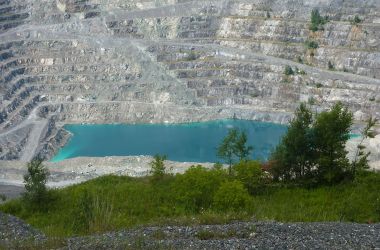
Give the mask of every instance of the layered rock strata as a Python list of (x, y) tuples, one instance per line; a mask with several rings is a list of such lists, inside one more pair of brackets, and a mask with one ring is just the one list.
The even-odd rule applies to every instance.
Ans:
[[(60, 128), (64, 123), (157, 122), (176, 122), (199, 121), (233, 117), (286, 123), (299, 102), (307, 102), (317, 111), (327, 109), (335, 102), (341, 101), (353, 111), (358, 124), (371, 115), (380, 118), (380, 2), (375, 0), (326, 0), (320, 1), (298, 0), (236, 0), (158, 0), (154, 1), (122, 0), (0, 0), (0, 159), (16, 159), (28, 161), (37, 155), (50, 156), (67, 140), (67, 134)], [(322, 16), (328, 16), (328, 22), (314, 32), (309, 29), (311, 12), (317, 8)], [(285, 66), (293, 67), (294, 75), (284, 75)]]

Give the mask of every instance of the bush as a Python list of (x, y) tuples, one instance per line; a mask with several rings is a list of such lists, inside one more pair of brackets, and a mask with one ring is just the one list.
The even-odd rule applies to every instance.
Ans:
[(251, 160), (249, 161), (242, 161), (239, 163), (233, 166), (233, 171), (234, 177), (242, 183), (243, 183), (246, 189), (251, 193), (257, 193), (264, 185), (266, 181), (266, 177), (263, 171), (262, 171), (260, 162)]
[(244, 210), (248, 208), (252, 203), (252, 199), (248, 192), (240, 181), (235, 180), (233, 181), (228, 181), (222, 184), (219, 188), (215, 194), (213, 201), (213, 207), (218, 210), (223, 211), (235, 211)]
[(165, 175), (166, 171), (166, 169), (164, 163), (167, 157), (165, 155), (161, 155), (163, 156), (157, 154), (156, 156), (155, 154), (153, 161), (150, 162), (151, 169), (150, 173), (156, 178), (161, 178)]
[(313, 41), (307, 41), (306, 44), (307, 48), (310, 49), (317, 49), (319, 46), (317, 42)]
[(335, 68), (331, 61), (328, 61), (328, 69), (330, 70), (334, 70)]
[(294, 75), (294, 72), (291, 66), (287, 65), (285, 68), (284, 73), (286, 76), (293, 75)]
[(275, 163), (272, 170), (275, 179), (286, 180), (295, 180), (299, 181), (305, 179), (311, 180), (310, 185), (314, 180), (320, 183), (334, 184), (339, 182), (350, 173), (348, 157), (345, 149), (345, 145), (349, 137), (350, 128), (352, 124), (352, 114), (341, 103), (337, 103), (331, 110), (322, 112), (314, 117), (310, 109), (303, 103), (296, 111), (295, 117), (291, 122), (288, 131), (283, 138), (272, 155), (272, 159)]
[(356, 25), (362, 22), (363, 20), (357, 15), (356, 14), (353, 20), (351, 20), (351, 24)]
[(349, 167), (349, 161), (347, 158), (347, 152), (345, 149), (345, 144), (349, 138), (350, 128), (352, 124), (353, 114), (339, 102), (328, 112), (323, 112), (318, 115), (317, 116), (313, 125), (314, 135), (313, 147), (314, 149), (316, 158), (317, 174), (319, 180), (331, 184), (339, 182), (344, 176)]
[(228, 179), (228, 174), (223, 170), (208, 170), (203, 167), (199, 166), (194, 166), (189, 169), (182, 175), (178, 175), (177, 174), (173, 189), (177, 190), (177, 199), (185, 206), (188, 211), (195, 211), (197, 212), (201, 210), (207, 209), (211, 206), (214, 194), (218, 189), (220, 185)]
[(318, 9), (313, 9), (311, 15), (311, 23), (309, 29), (315, 32), (319, 30), (324, 30), (323, 25), (327, 23), (328, 19), (328, 17), (322, 17), (320, 14)]
[(46, 185), (47, 179), (49, 175), (49, 172), (46, 167), (42, 164), (42, 160), (38, 159), (33, 159), (27, 166), (27, 172), (24, 176), (24, 180), (26, 192), (24, 194), (24, 199), (34, 207), (41, 208), (46, 205), (48, 198), (48, 193)]
[(113, 210), (112, 202), (104, 199), (104, 195), (95, 195), (87, 190), (84, 191), (77, 199), (74, 210), (72, 211), (73, 225), (73, 232), (80, 233), (93, 233), (105, 231), (112, 229), (111, 223), (111, 219)]

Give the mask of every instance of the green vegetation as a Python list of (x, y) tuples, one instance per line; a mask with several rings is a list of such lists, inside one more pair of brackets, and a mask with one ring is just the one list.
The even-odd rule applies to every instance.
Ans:
[(217, 149), (217, 155), (224, 160), (229, 164), (229, 173), (231, 173), (231, 168), (236, 159), (241, 161), (247, 158), (253, 149), (251, 146), (246, 146), (247, 140), (247, 135), (244, 131), (240, 131), (236, 129), (231, 129), (228, 134), (223, 140)]
[[(185, 175), (167, 176), (159, 181), (152, 181), (152, 177), (136, 178), (121, 176), (105, 176), (84, 183), (53, 191), (55, 198), (49, 205), (46, 212), (30, 210), (28, 205), (22, 199), (10, 201), (0, 206), (1, 211), (18, 216), (51, 236), (58, 236), (79, 235), (144, 225), (215, 223), (222, 223), (238, 219), (248, 219), (253, 216), (260, 220), (295, 221), (331, 221), (380, 222), (380, 174), (369, 172), (361, 175), (353, 182), (345, 182), (331, 187), (321, 186), (310, 189), (296, 185), (275, 183), (267, 184), (256, 195), (250, 195), (251, 201), (246, 202), (247, 196), (235, 178), (220, 170), (206, 170), (199, 167), (191, 168)], [(230, 206), (223, 208), (223, 204), (231, 199), (229, 194), (238, 189), (239, 197), (235, 204), (241, 202), (247, 206), (236, 211), (231, 211)], [(227, 185), (221, 186), (227, 181), (234, 181), (235, 186), (230, 189), (223, 201), (223, 190), (231, 188)], [(198, 178), (198, 172), (202, 172)], [(182, 198), (183, 193), (187, 196)]]
[(28, 205), (33, 209), (42, 209), (51, 197), (49, 197), (49, 193), (47, 189), (46, 184), (49, 173), (46, 167), (42, 164), (42, 160), (38, 159), (33, 159), (27, 166), (27, 172), (24, 176), (25, 189), (26, 191), (23, 198)]
[(291, 66), (287, 65), (284, 70), (284, 75), (287, 76), (298, 74), (301, 75), (306, 75), (306, 72), (303, 70), (301, 70), (297, 67), (294, 68), (294, 70)]
[[(368, 167), (368, 154), (364, 154), (363, 148), (360, 143), (357, 158), (351, 164), (347, 158), (347, 152), (345, 149), (345, 145), (349, 137), (350, 128), (352, 124), (352, 113), (339, 102), (332, 107), (330, 111), (325, 111), (315, 115), (303, 104), (296, 110), (295, 117), (291, 122), (288, 131), (272, 155), (271, 159), (273, 163), (272, 173), (275, 180), (303, 182), (308, 185), (325, 184), (332, 185), (346, 179), (354, 179), (360, 171), (361, 172)], [(372, 129), (377, 121), (371, 118), (368, 123), (362, 134), (363, 138), (374, 136)]]
[(373, 129), (373, 127), (377, 124), (378, 120), (377, 118), (372, 118), (372, 115), (368, 120), (367, 124), (361, 132), (362, 138), (359, 144), (358, 144), (354, 159), (351, 165), (351, 171), (354, 176), (355, 176), (358, 171), (362, 171), (368, 169), (369, 165), (368, 160), (368, 158), (370, 154), (369, 152), (365, 152), (365, 148), (366, 148), (363, 144), (364, 140), (368, 138), (374, 138), (375, 136)]
[(163, 155), (162, 156), (157, 154), (152, 158), (154, 158), (152, 162), (150, 162), (151, 170), (151, 172), (150, 172), (155, 178), (159, 179), (163, 178), (166, 172), (166, 168), (164, 164), (164, 162), (167, 158), (167, 156)]
[(311, 15), (311, 23), (309, 27), (310, 30), (314, 32), (321, 30), (325, 30), (324, 29), (323, 25), (327, 23), (328, 22), (328, 18), (327, 16), (323, 17), (320, 14), (318, 9), (313, 9)]
[(285, 75), (287, 76), (294, 75), (294, 72), (291, 66), (287, 65), (286, 66), (284, 72)]
[(317, 82), (316, 87), (319, 88), (323, 87), (323, 84), (322, 83), (318, 83)]
[(317, 49), (319, 46), (317, 42), (313, 41), (306, 41), (306, 43), (305, 43), (307, 48), (310, 49)]
[[(27, 187), (27, 198), (12, 200), (0, 206), (0, 210), (17, 216), (43, 231), (49, 236), (61, 237), (97, 233), (142, 225), (193, 224), (205, 223), (209, 224), (224, 223), (234, 220), (245, 220), (254, 217), (259, 220), (296, 221), (327, 221), (380, 222), (380, 173), (365, 171), (368, 167), (368, 156), (360, 142), (353, 163), (348, 162), (344, 145), (349, 137), (352, 115), (342, 104), (338, 103), (329, 110), (315, 115), (304, 103), (298, 108), (286, 134), (274, 152), (270, 161), (265, 163), (249, 160), (248, 156), (251, 148), (246, 145), (247, 139), (245, 133), (232, 129), (220, 145), (218, 152), (232, 165), (226, 170), (220, 163), (210, 170), (200, 166), (193, 166), (183, 174), (172, 175), (167, 173), (164, 163), (166, 158), (156, 154), (151, 164), (152, 176), (137, 178), (122, 176), (104, 176), (81, 184), (70, 186), (64, 189), (47, 191), (45, 185), (47, 172), (40, 161), (33, 161), (28, 166), (28, 173), (25, 178)], [(373, 127), (377, 121), (371, 118), (362, 132), (362, 138), (374, 137)], [(210, 232), (199, 232), (199, 239), (220, 238), (237, 233), (217, 234)], [(164, 237), (164, 233), (157, 233), (157, 239)], [(31, 207), (31, 201), (36, 202), (39, 206)], [(51, 197), (44, 200), (40, 197)]]
[(363, 21), (358, 15), (355, 15), (354, 19), (350, 20), (350, 23), (353, 25), (357, 25)]

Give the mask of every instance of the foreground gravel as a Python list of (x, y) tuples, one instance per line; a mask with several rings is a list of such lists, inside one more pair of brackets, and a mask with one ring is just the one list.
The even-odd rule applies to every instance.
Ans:
[(0, 212), (0, 246), (6, 247), (7, 246), (14, 245), (15, 242), (26, 241), (34, 242), (38, 242), (42, 241), (46, 239), (44, 235), (40, 232), (16, 217), (6, 214)]
[(332, 223), (288, 223), (266, 222), (238, 222), (233, 224), (221, 225), (206, 225), (186, 227), (185, 226), (151, 227), (134, 230), (114, 232), (96, 236), (69, 239), (67, 249), (376, 249), (380, 249), (380, 224), (376, 224), (368, 225), (364, 224)]
[(59, 244), (46, 244), (46, 237), (42, 234), (16, 217), (0, 213), (0, 248), (11, 249), (23, 248), (40, 249), (122, 249), (369, 249), (380, 250), (380, 224), (329, 223), (289, 223), (267, 222), (238, 222), (222, 225), (174, 226), (147, 227), (130, 230), (124, 230), (97, 235), (82, 237), (76, 237), (60, 240)]

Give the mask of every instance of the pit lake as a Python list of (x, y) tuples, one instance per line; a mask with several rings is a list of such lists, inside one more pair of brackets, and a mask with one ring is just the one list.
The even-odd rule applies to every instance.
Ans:
[(185, 162), (222, 162), (216, 155), (216, 149), (231, 128), (236, 128), (245, 131), (248, 136), (248, 145), (253, 146), (252, 159), (266, 160), (271, 152), (279, 142), (282, 136), (288, 130), (286, 126), (277, 124), (242, 120), (219, 120), (217, 121), (181, 124), (142, 124), (130, 125), (126, 124), (88, 125), (65, 125), (65, 129), (73, 134), (69, 141), (58, 153), (51, 161), (56, 162), (71, 158), (85, 156), (93, 157), (116, 156), (129, 156), (162, 154), (167, 156), (169, 160)]

